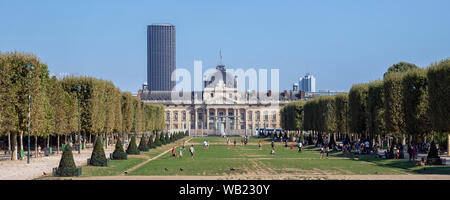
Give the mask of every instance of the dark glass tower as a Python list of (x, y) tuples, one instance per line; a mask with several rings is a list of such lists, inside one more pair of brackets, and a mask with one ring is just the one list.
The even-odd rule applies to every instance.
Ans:
[(155, 24), (147, 26), (147, 77), (148, 89), (152, 91), (170, 91), (175, 85), (175, 81), (171, 81), (172, 72), (174, 72), (176, 68), (176, 55), (175, 26), (170, 24)]

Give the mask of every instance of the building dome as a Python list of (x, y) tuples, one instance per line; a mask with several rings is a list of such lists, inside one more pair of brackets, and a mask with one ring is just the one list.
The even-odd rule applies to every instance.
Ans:
[(215, 88), (221, 81), (225, 86), (227, 88), (236, 88), (233, 74), (226, 72), (226, 69), (224, 65), (218, 65), (216, 68), (215, 72), (212, 73), (207, 76), (205, 80), (205, 88)]

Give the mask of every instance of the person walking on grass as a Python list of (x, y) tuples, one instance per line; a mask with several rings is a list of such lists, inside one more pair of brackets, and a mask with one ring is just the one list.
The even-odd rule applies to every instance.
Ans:
[(298, 145), (299, 151), (297, 152), (301, 152), (302, 148), (302, 144), (303, 145), (301, 141), (299, 139)]
[(179, 158), (181, 159), (183, 156), (182, 148), (179, 148)]
[(176, 158), (175, 147), (173, 147), (172, 150), (172, 157)]
[(322, 146), (321, 145), (320, 159), (323, 159), (324, 151), (324, 147)]
[(190, 148), (189, 149), (190, 154), (191, 152), (191, 158), (194, 158), (194, 148), (192, 144)]
[(326, 145), (326, 149), (325, 147), (326, 153), (326, 159), (328, 159), (329, 149), (329, 145)]
[(236, 139), (234, 139), (234, 147), (236, 147)]
[(262, 141), (260, 139), (258, 144), (259, 150), (262, 150)]
[(274, 140), (272, 140), (271, 145), (272, 148), (274, 148)]

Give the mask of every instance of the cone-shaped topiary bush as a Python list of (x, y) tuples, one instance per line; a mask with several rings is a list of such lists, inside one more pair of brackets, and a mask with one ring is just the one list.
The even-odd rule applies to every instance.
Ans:
[(430, 146), (430, 149), (427, 158), (427, 164), (436, 165), (441, 165), (442, 163), (442, 162), (438, 154), (438, 150), (433, 140)]
[(68, 145), (66, 145), (60, 161), (59, 166), (56, 172), (56, 176), (61, 176), (66, 177), (71, 176), (75, 176), (77, 175), (77, 171), (75, 163), (73, 158), (72, 149), (72, 148), (69, 143)]
[(138, 149), (136, 144), (136, 140), (135, 136), (132, 136), (130, 143), (127, 150), (127, 154), (134, 155), (138, 155), (140, 154), (139, 149)]
[(165, 145), (166, 143), (166, 138), (164, 138), (164, 134), (161, 134), (160, 138), (159, 136), (159, 142), (162, 144), (160, 145)]
[(153, 137), (151, 136), (149, 136), (149, 140), (147, 146), (148, 144), (148, 149), (156, 148), (153, 146), (155, 146), (153, 142)]
[(93, 152), (92, 152), (89, 165), (98, 166), (107, 166), (107, 161), (103, 147), (102, 143), (102, 139), (101, 136), (98, 136), (95, 142)]
[(148, 145), (145, 140), (146, 140), (145, 136), (143, 135), (142, 135), (139, 145), (138, 149), (140, 150), (138, 151), (149, 151)]
[(155, 148), (162, 145), (160, 139), (159, 134), (157, 133), (154, 139), (154, 144)]
[(118, 139), (115, 146), (115, 149), (112, 155), (112, 159), (115, 160), (126, 160), (127, 158), (127, 156), (123, 148), (123, 145), (120, 139)]

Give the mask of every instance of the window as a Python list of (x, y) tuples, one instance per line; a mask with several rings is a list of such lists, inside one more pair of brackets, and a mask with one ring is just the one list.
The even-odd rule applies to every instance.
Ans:
[(186, 112), (182, 112), (182, 120), (185, 121), (186, 121)]
[(229, 93), (229, 98), (232, 98), (232, 93)]
[(209, 120), (214, 120), (214, 112), (210, 112), (209, 115)]
[(252, 112), (250, 110), (248, 113), (248, 119), (251, 120), (252, 120)]
[(170, 112), (166, 112), (166, 120), (169, 121), (170, 121)]
[(174, 112), (174, 120), (177, 121), (178, 121), (178, 112)]
[(213, 97), (214, 97), (214, 93), (210, 93), (210, 96)]

